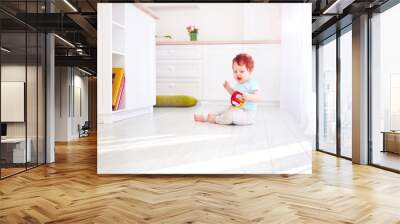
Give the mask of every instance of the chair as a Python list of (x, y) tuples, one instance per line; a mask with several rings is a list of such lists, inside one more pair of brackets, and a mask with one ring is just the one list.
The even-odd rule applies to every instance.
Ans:
[(85, 122), (81, 127), (78, 123), (78, 126), (79, 138), (83, 137), (87, 137), (89, 134), (90, 124), (89, 126), (89, 121), (85, 121)]

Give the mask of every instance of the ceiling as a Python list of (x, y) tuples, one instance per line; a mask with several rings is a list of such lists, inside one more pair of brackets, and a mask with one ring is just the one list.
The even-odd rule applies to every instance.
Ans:
[[(114, 2), (138, 2), (140, 1), (104, 0), (47, 0), (47, 8), (45, 0), (0, 0), (0, 18), (1, 30), (6, 33), (9, 32), (5, 37), (15, 42), (15, 45), (24, 46), (20, 37), (17, 33), (23, 31), (28, 28), (33, 31), (46, 32), (55, 32), (60, 38), (55, 38), (56, 50), (56, 65), (65, 65), (85, 67), (95, 73), (97, 64), (96, 61), (96, 38), (97, 17), (96, 15), (97, 3)], [(317, 43), (335, 33), (337, 28), (344, 27), (351, 23), (352, 17), (364, 12), (378, 7), (389, 0), (250, 0), (246, 1), (242, 0), (230, 0), (226, 2), (264, 2), (271, 3), (312, 3), (312, 30), (313, 44)], [(185, 0), (174, 0), (169, 2), (214, 2), (210, 0), (191, 1)], [(143, 0), (139, 2), (155, 2), (159, 3), (167, 1), (155, 0)], [(51, 9), (52, 13), (48, 13)]]
[[(97, 1), (93, 0), (68, 0), (69, 6), (64, 0), (48, 0), (46, 5), (46, 0), (0, 0), (0, 22), (2, 33), (2, 45), (13, 50), (3, 59), (18, 61), (14, 59), (21, 58), (27, 53), (27, 59), (32, 58), (36, 51), (36, 47), (28, 43), (26, 50), (25, 47), (25, 31), (28, 27), (28, 32), (52, 32), (56, 33), (55, 42), (56, 66), (61, 65), (78, 66), (94, 74), (96, 73), (96, 52), (96, 25), (97, 20), (96, 11)], [(28, 35), (28, 41), (32, 38)], [(52, 13), (49, 13), (51, 8)]]

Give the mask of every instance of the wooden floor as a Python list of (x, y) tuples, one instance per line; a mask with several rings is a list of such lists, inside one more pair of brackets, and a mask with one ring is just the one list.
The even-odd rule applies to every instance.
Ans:
[(5, 177), (21, 172), (25, 171), (26, 170), (25, 167), (21, 168), (17, 167), (19, 168), (14, 168), (10, 167), (12, 168), (1, 168), (1, 176), (2, 178)]
[(313, 175), (252, 175), (154, 176), (123, 175), (103, 176), (96, 175), (96, 139), (92, 137), (80, 141), (57, 145), (56, 163), (39, 167), (21, 174), (0, 181), (0, 223), (174, 223), (400, 223), (400, 175), (372, 167), (353, 165), (348, 161), (317, 152), (313, 152)]

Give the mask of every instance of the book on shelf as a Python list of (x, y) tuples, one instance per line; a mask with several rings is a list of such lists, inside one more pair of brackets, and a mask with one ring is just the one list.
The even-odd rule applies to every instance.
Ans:
[(119, 104), (121, 97), (122, 89), (124, 89), (125, 81), (124, 69), (122, 68), (113, 68), (112, 71), (112, 110), (116, 110), (120, 108)]
[(124, 76), (121, 83), (121, 88), (119, 96), (117, 103), (117, 110), (123, 109), (124, 105), (124, 101), (125, 87), (125, 76)]

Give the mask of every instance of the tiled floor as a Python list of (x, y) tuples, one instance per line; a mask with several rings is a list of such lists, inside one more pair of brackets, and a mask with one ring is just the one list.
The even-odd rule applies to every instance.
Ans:
[(213, 111), (222, 108), (223, 106), (208, 106), (196, 107), (194, 108), (156, 108), (153, 114), (147, 114), (109, 125), (102, 124), (98, 126), (98, 173), (151, 174), (211, 174), (215, 173), (232, 174), (246, 174), (311, 173), (312, 149), (311, 143), (306, 137), (302, 135), (296, 123), (290, 115), (276, 107), (263, 106), (258, 109), (256, 123), (250, 126), (227, 126), (205, 123), (198, 123), (193, 121), (193, 113)]

